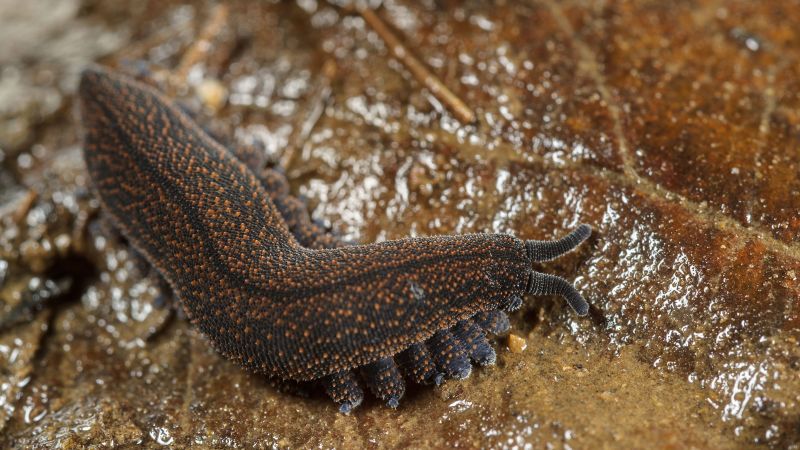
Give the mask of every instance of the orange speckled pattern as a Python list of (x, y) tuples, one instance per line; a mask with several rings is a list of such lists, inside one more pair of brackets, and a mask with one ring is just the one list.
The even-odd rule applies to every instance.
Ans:
[[(477, 234), (406, 239), (359, 246), (343, 246), (328, 234), (320, 233), (298, 200), (282, 195), (287, 188), (280, 174), (272, 170), (260, 178), (153, 89), (124, 76), (95, 67), (84, 71), (79, 89), (85, 127), (85, 158), (97, 193), (119, 229), (169, 283), (190, 318), (222, 354), (248, 368), (285, 380), (313, 380), (366, 365), (367, 383), (376, 394), (395, 406), (403, 390), (392, 356), (434, 335), (433, 353), (449, 376), (459, 378), (469, 375), (468, 351), (473, 343), (459, 341), (447, 330), (477, 313), (499, 308), (531, 289), (532, 263), (530, 244), (509, 235)], [(270, 187), (278, 208), (270, 198)]]

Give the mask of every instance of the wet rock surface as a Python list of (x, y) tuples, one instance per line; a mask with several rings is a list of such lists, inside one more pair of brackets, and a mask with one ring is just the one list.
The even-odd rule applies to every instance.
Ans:
[[(796, 29), (800, 4), (727, 1), (678, 3), (557, 1), (436, 3), (386, 1), (376, 12), (478, 117), (476, 124), (463, 124), (395, 58), (359, 13), (324, 2), (231, 2), (225, 10), (203, 2), (57, 2), (0, 2), (3, 35), (0, 47), (0, 99), (0, 115), (0, 385), (0, 446), (25, 448), (133, 446), (297, 448), (313, 447), (670, 448), (796, 448), (800, 437), (800, 215), (800, 37)], [(250, 147), (285, 165), (294, 191), (306, 197), (314, 215), (351, 240), (370, 241), (440, 233), (505, 232), (532, 239), (554, 238), (582, 221), (596, 228), (587, 245), (543, 269), (570, 278), (594, 305), (588, 318), (578, 319), (556, 298), (529, 298), (512, 319), (514, 342), (498, 338), (498, 365), (434, 389), (412, 388), (395, 411), (370, 398), (351, 416), (340, 415), (322, 392), (291, 393), (222, 359), (185, 320), (173, 315), (148, 267), (105, 224), (83, 169), (73, 95), (80, 66), (96, 61), (147, 73), (226, 144)]]

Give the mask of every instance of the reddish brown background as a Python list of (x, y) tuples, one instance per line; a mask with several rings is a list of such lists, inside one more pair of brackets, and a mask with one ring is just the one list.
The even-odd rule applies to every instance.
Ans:
[[(615, 1), (437, 2), (385, 1), (377, 11), (427, 65), (479, 115), (476, 125), (462, 125), (414, 80), (358, 15), (320, 1), (230, 3), (229, 15), (189, 73), (175, 74), (217, 10), (207, 2), (0, 1), (0, 294), (3, 330), (0, 334), (0, 442), (6, 447), (96, 446), (313, 447), (672, 448), (796, 447), (800, 436), (800, 237), (800, 1)], [(341, 416), (320, 392), (307, 399), (281, 391), (221, 359), (186, 322), (153, 305), (157, 290), (123, 245), (111, 240), (94, 218), (97, 211), (80, 157), (79, 124), (72, 103), (79, 68), (94, 60), (131, 69), (144, 60), (171, 95), (198, 113), (201, 120), (235, 145), (252, 145), (287, 163), (295, 192), (307, 197), (314, 214), (350, 238), (367, 241), (440, 233), (507, 232), (525, 238), (552, 238), (585, 221), (597, 230), (586, 246), (545, 269), (572, 279), (599, 312), (580, 320), (555, 298), (531, 298), (513, 319), (513, 332), (528, 342), (524, 353), (509, 352), (500, 338), (498, 367), (474, 371), (471, 379), (410, 392), (396, 411), (369, 400), (352, 416)]]

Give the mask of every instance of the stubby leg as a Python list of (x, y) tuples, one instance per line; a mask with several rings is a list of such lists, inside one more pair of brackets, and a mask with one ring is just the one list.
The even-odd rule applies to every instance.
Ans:
[(396, 408), (405, 391), (405, 384), (396, 364), (392, 357), (387, 357), (367, 365), (363, 369), (364, 378), (367, 385), (376, 397), (382, 400), (391, 408)]
[[(247, 164), (257, 174), (274, 204), (286, 223), (289, 230), (303, 247), (314, 249), (336, 248), (347, 244), (312, 220), (304, 203), (289, 193), (289, 186), (284, 174), (275, 169), (255, 168)], [(252, 161), (256, 161), (256, 159), (244, 154)]]
[(496, 361), (496, 353), (488, 341), (482, 329), (470, 319), (458, 322), (452, 329), (453, 333), (464, 345), (470, 358), (475, 362), (482, 366), (493, 365)]
[(331, 375), (322, 380), (327, 393), (338, 406), (341, 413), (348, 414), (355, 408), (360, 405), (364, 397), (364, 393), (355, 376), (350, 370), (345, 370)]
[(429, 348), (437, 367), (451, 378), (458, 379), (463, 379), (468, 377), (471, 372), (471, 364), (469, 361), (467, 353), (457, 338), (448, 330), (440, 330), (433, 335), (427, 342)]
[(490, 310), (477, 313), (473, 316), (473, 320), (486, 331), (495, 335), (501, 335), (507, 333), (510, 328), (510, 323), (508, 317), (504, 312), (497, 310)]
[(438, 371), (430, 353), (423, 343), (416, 343), (398, 355), (398, 363), (405, 375), (411, 380), (419, 384), (427, 385), (432, 384), (438, 385), (442, 383), (444, 376), (443, 372)]

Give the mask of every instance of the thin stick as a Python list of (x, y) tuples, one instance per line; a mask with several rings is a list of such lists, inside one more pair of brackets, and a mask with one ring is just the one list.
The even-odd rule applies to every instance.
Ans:
[(114, 59), (117, 61), (132, 60), (140, 60), (145, 58), (144, 54), (151, 49), (174, 37), (185, 30), (189, 27), (190, 20), (186, 20), (175, 26), (162, 29), (143, 39), (137, 41), (123, 49), (120, 52)]
[(373, 29), (383, 40), (391, 52), (412, 74), (420, 83), (430, 90), (437, 99), (449, 108), (454, 115), (463, 123), (473, 123), (476, 119), (476, 114), (418, 59), (404, 46), (400, 40), (387, 26), (374, 11), (368, 8), (358, 8), (358, 12)]
[(222, 28), (227, 24), (229, 13), (229, 9), (226, 4), (220, 3), (215, 6), (211, 12), (208, 20), (195, 41), (184, 54), (180, 62), (173, 72), (174, 78), (181, 81), (185, 80), (191, 68), (206, 57), (212, 46), (211, 44)]
[(320, 80), (316, 83), (318, 87), (315, 90), (309, 112), (299, 127), (295, 127), (294, 131), (289, 138), (289, 142), (280, 159), (280, 164), (284, 169), (288, 171), (297, 155), (297, 152), (303, 148), (323, 113), (331, 94), (331, 85), (336, 75), (338, 69), (333, 60), (326, 60), (322, 66)]
[(29, 190), (24, 195), (19, 204), (12, 217), (14, 222), (18, 223), (24, 219), (33, 206), (38, 197), (37, 192), (33, 190)]

